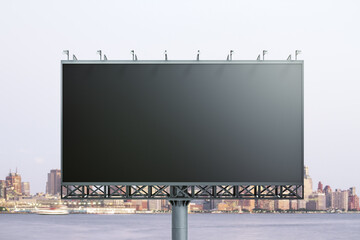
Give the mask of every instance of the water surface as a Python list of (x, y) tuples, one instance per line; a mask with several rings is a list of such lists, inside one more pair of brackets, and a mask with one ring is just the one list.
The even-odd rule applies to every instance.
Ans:
[[(240, 240), (287, 239), (309, 239), (313, 240), (330, 239), (360, 239), (360, 214), (189, 214), (189, 240), (198, 240), (202, 239), (211, 240)], [(41, 240), (84, 240), (96, 240), (100, 239), (113, 240), (143, 240), (147, 239), (166, 240), (171, 239), (171, 214), (165, 214), (95, 215), (76, 214), (60, 216), (25, 214), (0, 214), (0, 240), (32, 239)]]

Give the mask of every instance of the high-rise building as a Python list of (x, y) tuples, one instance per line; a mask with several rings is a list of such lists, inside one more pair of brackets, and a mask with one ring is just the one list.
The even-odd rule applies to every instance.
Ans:
[(322, 185), (321, 181), (319, 181), (318, 186), (317, 192), (322, 193), (323, 191), (323, 183)]
[(330, 186), (328, 185), (326, 185), (324, 189), (324, 191), (326, 199), (326, 207), (327, 209), (332, 208), (332, 190)]
[(307, 201), (309, 196), (312, 194), (313, 190), (313, 185), (312, 180), (309, 174), (308, 167), (305, 166), (304, 169), (304, 200)]
[(349, 210), (353, 210), (358, 211), (360, 210), (359, 201), (359, 197), (356, 195), (352, 195), (354, 196), (349, 196), (348, 207)]
[(331, 187), (328, 185), (326, 185), (324, 189), (324, 193), (327, 194), (327, 193), (331, 193), (332, 191)]
[(30, 196), (30, 183), (28, 182), (22, 182), (21, 187), (22, 185), (22, 195), (29, 196)]
[(52, 169), (48, 175), (48, 179), (46, 185), (46, 193), (51, 195), (55, 195), (60, 194), (61, 186), (61, 171), (58, 169)]
[(353, 196), (356, 195), (356, 191), (355, 187), (351, 187), (349, 190), (349, 196)]
[(332, 203), (331, 208), (334, 209), (340, 209), (338, 210), (348, 211), (348, 199), (349, 193), (347, 190), (341, 191), (340, 189), (336, 189), (335, 192), (332, 192), (332, 200), (331, 198)]
[(351, 187), (349, 190), (349, 196), (348, 205), (348, 209), (351, 210), (359, 211), (360, 209), (359, 202), (359, 198), (356, 194), (356, 190), (355, 187)]
[(8, 188), (12, 188), (15, 194), (16, 195), (20, 195), (22, 194), (21, 183), (21, 177), (17, 172), (17, 171), (14, 173), (11, 172), (11, 169), (10, 172), (8, 176), (6, 176), (6, 187)]

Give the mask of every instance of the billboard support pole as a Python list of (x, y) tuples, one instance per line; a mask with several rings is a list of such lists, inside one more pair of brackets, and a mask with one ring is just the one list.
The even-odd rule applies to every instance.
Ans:
[(188, 205), (190, 202), (190, 200), (171, 200), (169, 201), (172, 207), (172, 240), (188, 240)]

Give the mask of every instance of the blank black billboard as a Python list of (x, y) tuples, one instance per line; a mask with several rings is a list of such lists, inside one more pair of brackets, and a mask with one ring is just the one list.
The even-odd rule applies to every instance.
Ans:
[(62, 63), (62, 171), (64, 183), (115, 183), (130, 184), (134, 183), (149, 184), (223, 184), (227, 183), (252, 184), (303, 184), (303, 61), (195, 62), (72, 62), (67, 61)]

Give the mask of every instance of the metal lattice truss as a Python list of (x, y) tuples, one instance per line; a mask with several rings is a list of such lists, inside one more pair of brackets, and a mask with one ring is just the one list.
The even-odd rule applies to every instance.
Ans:
[(214, 186), (208, 185), (182, 186), (158, 185), (62, 185), (61, 190), (61, 198), (64, 199), (170, 199), (223, 199), (303, 199), (303, 185), (280, 185), (276, 186), (254, 185), (218, 185)]

